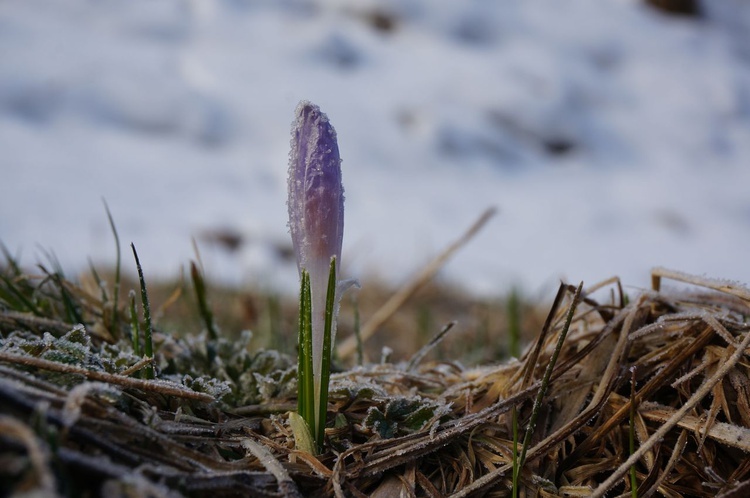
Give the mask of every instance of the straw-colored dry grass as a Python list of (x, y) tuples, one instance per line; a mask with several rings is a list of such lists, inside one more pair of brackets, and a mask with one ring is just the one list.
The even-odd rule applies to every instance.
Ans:
[[(407, 361), (350, 368), (333, 375), (324, 453), (315, 457), (297, 449), (287, 413), (295, 407), (294, 358), (248, 346), (247, 335), (231, 340), (191, 335), (155, 334), (157, 381), (139, 378), (146, 362), (134, 355), (128, 339), (127, 321), (113, 322), (113, 308), (100, 297), (65, 280), (36, 280), (10, 268), (0, 286), (0, 494), (95, 496), (510, 496), (513, 453), (512, 409), (518, 414), (521, 441), (539, 396), (534, 426), (520, 477), (520, 491), (528, 496), (630, 496), (633, 475), (639, 496), (744, 496), (750, 491), (750, 362), (748, 358), (750, 298), (743, 289), (662, 271), (657, 276), (691, 281), (699, 286), (672, 292), (649, 291), (627, 300), (616, 281), (597, 291), (588, 289), (575, 304), (572, 287), (563, 286), (546, 323), (519, 360), (468, 368), (448, 359), (430, 360), (418, 354)], [(543, 395), (537, 396), (569, 311), (575, 312)], [(29, 300), (35, 311), (18, 309), (24, 303), (11, 288)], [(71, 317), (80, 317), (84, 327), (76, 327)], [(630, 447), (631, 429), (636, 446)]]

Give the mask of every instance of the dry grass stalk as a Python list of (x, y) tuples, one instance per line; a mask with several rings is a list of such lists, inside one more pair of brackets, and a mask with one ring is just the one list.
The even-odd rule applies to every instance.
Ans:
[[(0, 361), (12, 364), (23, 365), (66, 374), (75, 374), (89, 379), (120, 386), (155, 392), (168, 396), (181, 397), (208, 402), (215, 401), (212, 396), (186, 389), (179, 385), (163, 381), (135, 379), (124, 375), (116, 375), (84, 368), (73, 365), (27, 356), (22, 356), (0, 352)], [(132, 368), (126, 371), (131, 372)]]
[[(487, 222), (496, 212), (496, 208), (489, 208), (476, 220), (466, 232), (431, 261), (411, 280), (391, 296), (389, 300), (384, 303), (363, 326), (360, 332), (360, 341), (365, 342), (373, 336), (383, 324), (421, 288), (428, 283), (454, 254), (478, 233)], [(345, 359), (351, 357), (357, 349), (357, 338), (353, 336), (346, 339), (338, 346), (337, 351), (340, 358)]]

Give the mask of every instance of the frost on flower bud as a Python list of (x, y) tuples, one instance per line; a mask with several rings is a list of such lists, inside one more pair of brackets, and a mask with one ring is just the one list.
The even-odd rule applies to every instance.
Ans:
[(314, 275), (320, 271), (326, 282), (331, 258), (335, 257), (338, 265), (340, 259), (343, 236), (344, 198), (339, 155), (336, 133), (325, 114), (320, 111), (319, 107), (304, 100), (298, 105), (292, 131), (288, 186), (289, 226), (299, 270), (305, 269), (309, 272), (314, 286)]

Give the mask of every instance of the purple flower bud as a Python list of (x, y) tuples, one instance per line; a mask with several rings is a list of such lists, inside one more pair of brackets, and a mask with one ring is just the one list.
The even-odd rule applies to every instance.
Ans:
[(289, 225), (299, 270), (306, 269), (311, 275), (311, 284), (315, 282), (314, 276), (320, 269), (326, 282), (331, 258), (335, 257), (338, 265), (340, 260), (343, 236), (344, 200), (338, 145), (335, 131), (325, 114), (320, 111), (319, 107), (304, 100), (297, 106), (292, 131), (288, 186)]

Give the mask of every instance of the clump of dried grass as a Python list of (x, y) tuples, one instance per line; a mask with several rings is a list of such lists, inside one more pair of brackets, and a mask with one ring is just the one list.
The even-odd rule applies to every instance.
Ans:
[[(598, 496), (631, 493), (631, 471), (635, 477), (637, 496), (741, 496), (750, 489), (750, 374), (746, 355), (750, 338), (750, 299), (744, 289), (660, 270), (654, 276), (686, 280), (699, 286), (677, 292), (647, 291), (629, 301), (615, 280), (603, 288), (584, 290), (579, 303), (573, 303), (573, 289), (564, 285), (538, 338), (518, 360), (470, 369), (451, 361), (425, 361), (422, 355), (400, 364), (383, 363), (348, 369), (332, 376), (325, 451), (316, 457), (297, 449), (286, 413), (295, 406), (293, 360), (204, 335), (178, 338), (156, 333), (158, 380), (137, 378), (144, 361), (129, 350), (125, 325), (108, 329), (104, 302), (67, 283), (49, 281), (29, 290), (30, 295), (60, 296), (64, 284), (70, 309), (77, 311), (85, 327), (77, 327), (50, 306), (23, 313), (0, 304), (0, 488), (12, 492), (38, 490), (46, 493), (118, 496), (510, 496), (513, 452), (512, 408), (516, 410), (523, 434), (569, 310), (576, 310), (541, 400), (520, 477), (520, 490), (540, 496)], [(17, 274), (10, 279), (23, 292), (27, 283)], [(631, 428), (637, 443), (630, 449)]]

